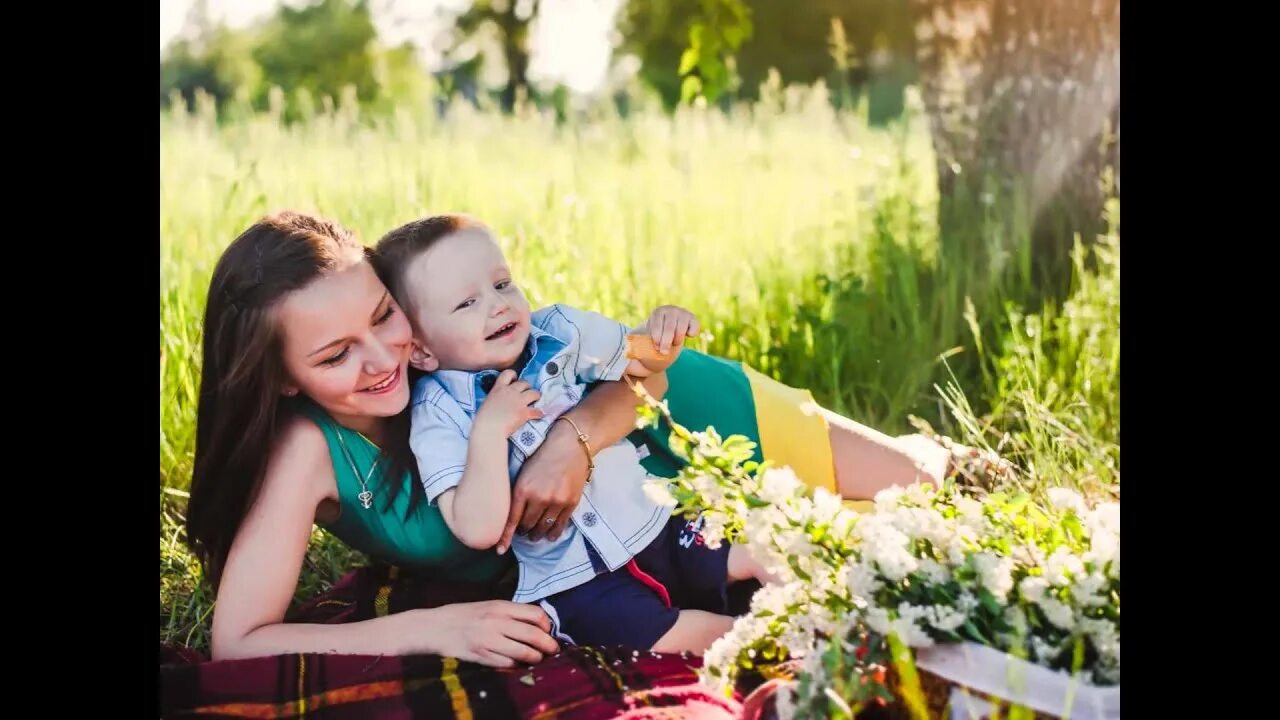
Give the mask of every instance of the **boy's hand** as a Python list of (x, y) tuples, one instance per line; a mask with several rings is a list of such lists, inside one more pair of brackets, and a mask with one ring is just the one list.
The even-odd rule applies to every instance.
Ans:
[(513, 370), (505, 370), (497, 378), (476, 416), (475, 424), (498, 431), (505, 439), (526, 422), (543, 416), (543, 411), (530, 406), (540, 398), (540, 393), (532, 388), (526, 381), (516, 379), (517, 375)]
[(696, 337), (701, 330), (696, 316), (689, 311), (673, 305), (663, 305), (654, 310), (647, 322), (649, 332), (659, 352), (665, 355), (674, 347), (681, 348), (686, 337)]

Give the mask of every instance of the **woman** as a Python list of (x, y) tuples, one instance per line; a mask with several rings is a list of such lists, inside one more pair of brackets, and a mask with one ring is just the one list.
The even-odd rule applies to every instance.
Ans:
[[(437, 508), (426, 505), (407, 445), (409, 326), (355, 236), (334, 222), (287, 211), (260, 220), (230, 245), (214, 269), (205, 313), (203, 365), (194, 468), (188, 512), (188, 538), (219, 593), (213, 621), (212, 652), (215, 659), (298, 653), (435, 654), (504, 668), (558, 651), (541, 608), (504, 601), (485, 601), (409, 611), (349, 624), (315, 625), (282, 622), (297, 583), (313, 524), (324, 526), (345, 543), (377, 559), (430, 574), (441, 581), (493, 583), (510, 567), (510, 556), (470, 550), (449, 535)], [(867, 498), (882, 486), (941, 476), (947, 451), (923, 444), (910, 453), (902, 443), (810, 405), (806, 395), (732, 364), (687, 350), (669, 372), (675, 393), (662, 375), (645, 382), (651, 395), (668, 396), (676, 421), (696, 429), (710, 424), (760, 440), (767, 455), (781, 464), (803, 464), (817, 447), (819, 462), (810, 482), (836, 488), (848, 498)], [(587, 476), (587, 460), (575, 434), (561, 422), (517, 478), (508, 535), (518, 527), (535, 535), (562, 530), (539, 522), (576, 505)], [(634, 430), (636, 397), (623, 383), (605, 383), (572, 412), (572, 420), (602, 448)], [(659, 432), (633, 438), (650, 446), (650, 470), (674, 469)], [(788, 428), (802, 428), (807, 436), (790, 438)]]

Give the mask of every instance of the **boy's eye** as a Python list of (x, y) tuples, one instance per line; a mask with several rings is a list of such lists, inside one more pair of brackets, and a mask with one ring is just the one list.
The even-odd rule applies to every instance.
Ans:
[(464, 301), (455, 307), (455, 311), (463, 309), (468, 307), (474, 304), (474, 299), (469, 299)]
[(386, 310), (375, 322), (376, 325), (380, 325), (386, 322), (394, 313), (394, 306), (389, 304)]
[(511, 280), (503, 280), (498, 282), (495, 286), (496, 289), (500, 291), (507, 289), (511, 284)]

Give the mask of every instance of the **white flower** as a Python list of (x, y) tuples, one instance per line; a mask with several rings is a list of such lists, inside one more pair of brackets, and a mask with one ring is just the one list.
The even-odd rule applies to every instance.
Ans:
[(832, 493), (823, 488), (817, 488), (813, 496), (813, 519), (820, 523), (831, 523), (844, 509), (842, 497)]
[(1069, 549), (1062, 547), (1057, 547), (1046, 561), (1044, 569), (1044, 577), (1050, 583), (1057, 586), (1067, 585), (1070, 581), (1070, 576), (1078, 577), (1084, 573), (1084, 565), (1080, 558), (1071, 553)]
[(953, 534), (949, 531), (948, 523), (938, 511), (931, 508), (909, 507), (898, 507), (892, 514), (893, 522), (898, 529), (910, 538), (927, 540), (934, 545), (944, 545)]
[(869, 540), (864, 550), (865, 556), (873, 562), (885, 578), (894, 583), (899, 582), (918, 569), (918, 560), (906, 548), (905, 537), (898, 533), (898, 537), (903, 538), (901, 543), (897, 537), (881, 538), (878, 542)]
[(1074, 615), (1071, 607), (1053, 597), (1044, 596), (1037, 602), (1044, 612), (1048, 620), (1057, 627), (1063, 630), (1071, 630), (1075, 628)]
[(1091, 532), (1090, 548), (1085, 554), (1083, 559), (1087, 562), (1092, 562), (1101, 568), (1111, 563), (1107, 574), (1111, 577), (1119, 577), (1120, 549), (1119, 545), (1120, 526), (1119, 507), (1118, 503), (1105, 503), (1099, 505), (1082, 520)]
[(889, 633), (891, 626), (891, 622), (887, 610), (881, 607), (872, 607), (867, 610), (865, 618), (868, 627), (875, 632), (885, 636)]
[(788, 622), (779, 635), (778, 642), (785, 647), (790, 655), (796, 657), (803, 657), (810, 653), (815, 643), (816, 633), (816, 627), (813, 617), (807, 614), (798, 614), (790, 617)]
[(1085, 523), (1093, 533), (1104, 532), (1119, 536), (1120, 532), (1120, 508), (1118, 502), (1101, 503), (1083, 518)]
[[(1026, 537), (1014, 533), (1013, 518), (998, 514), (989, 518), (982, 499), (918, 484), (878, 492), (875, 512), (862, 514), (846, 510), (842, 498), (820, 489), (810, 492), (789, 468), (738, 478), (682, 473), (675, 482), (699, 495), (697, 506), (704, 509), (704, 541), (713, 548), (730, 525), (742, 528), (748, 551), (778, 579), (754, 595), (749, 616), (736, 619), (731, 630), (704, 654), (703, 679), (716, 688), (729, 688), (738, 672), (737, 661), (763, 642), (775, 643), (793, 657), (802, 659), (817, 697), (832, 687), (820, 658), (831, 642), (845, 643), (844, 652), (854, 652), (846, 639), (867, 629), (881, 635), (895, 634), (911, 648), (932, 645), (936, 637), (957, 632), (984, 607), (978, 598), (992, 594), (1011, 632), (997, 632), (992, 645), (1001, 650), (1027, 648), (1033, 660), (1050, 666), (1065, 663), (1074, 638), (1085, 637), (1096, 660), (1085, 670), (1098, 682), (1119, 682), (1119, 627), (1114, 619), (1084, 617), (1091, 608), (1108, 608), (1108, 615), (1119, 610), (1111, 590), (1119, 585), (1119, 516), (1117, 503), (1104, 503), (1090, 509), (1076, 491), (1049, 489), (1048, 502), (1059, 511), (1075, 513), (1086, 531), (1085, 546), (1047, 547), (1048, 536)], [(937, 597), (934, 587), (955, 582), (960, 587), (957, 600), (913, 606), (905, 597)], [(675, 503), (671, 491), (659, 484), (645, 491), (664, 505)], [(780, 711), (785, 717), (814, 698), (790, 696)], [(697, 435), (695, 452), (713, 447), (710, 434)], [(805, 527), (825, 526), (827, 534), (815, 541)], [(744, 496), (755, 494), (767, 503), (748, 509)], [(991, 549), (981, 544), (1004, 538)], [(1028, 617), (1046, 619), (1032, 627)], [(1014, 578), (1034, 571), (1015, 585)], [(1040, 615), (1028, 616), (1032, 605)], [(971, 567), (972, 575), (957, 569)]]
[(794, 582), (786, 584), (779, 584), (771, 583), (764, 586), (751, 597), (751, 609), (754, 614), (763, 611), (770, 612), (778, 616), (785, 616), (788, 612), (787, 606), (803, 597), (804, 585)]
[(1022, 607), (1015, 605), (1006, 606), (1003, 616), (1005, 621), (1012, 627), (1015, 632), (1024, 632), (1027, 626), (1027, 622), (1025, 612)]
[(1118, 578), (1120, 573), (1119, 567), (1120, 563), (1119, 540), (1118, 536), (1107, 533), (1095, 534), (1091, 539), (1091, 547), (1083, 556), (1084, 561), (1093, 563), (1100, 569), (1106, 567), (1108, 577)]
[(920, 571), (928, 577), (932, 582), (941, 584), (950, 580), (951, 574), (947, 567), (936, 561), (930, 558), (925, 558), (920, 561)]
[(966, 614), (953, 608), (941, 605), (935, 605), (930, 608), (931, 614), (930, 623), (934, 628), (945, 631), (954, 631), (966, 622)]
[(925, 506), (931, 503), (933, 491), (933, 486), (920, 483), (913, 483), (906, 488), (905, 493), (906, 499), (913, 504), (919, 506)]
[(874, 568), (865, 562), (855, 562), (849, 568), (847, 575), (847, 583), (852, 594), (867, 597), (872, 596), (883, 587), (883, 583), (879, 578)]
[(969, 497), (961, 497), (956, 500), (955, 505), (961, 520), (966, 524), (980, 526), (985, 525), (986, 519), (983, 510), (983, 505), (979, 502)]
[(960, 533), (956, 533), (948, 544), (945, 549), (946, 559), (949, 564), (953, 566), (960, 566), (964, 565), (968, 554), (968, 550), (965, 545), (964, 539)]
[(1037, 636), (1032, 636), (1030, 639), (1031, 650), (1035, 659), (1045, 661), (1052, 659), (1059, 653), (1058, 648)]
[(1032, 603), (1038, 603), (1044, 597), (1048, 587), (1048, 583), (1043, 577), (1033, 576), (1028, 576), (1023, 579), (1019, 585), (1019, 589), (1023, 598)]
[(1082, 618), (1079, 624), (1081, 630), (1090, 637), (1101, 656), (1115, 661), (1118, 665), (1120, 652), (1120, 638), (1114, 624), (1110, 621), (1104, 619), (1088, 618)]
[(673, 507), (678, 503), (669, 490), (670, 484), (666, 479), (646, 481), (643, 488), (646, 495), (656, 503), (660, 505)]
[(990, 552), (980, 552), (972, 556), (975, 568), (979, 575), (979, 582), (1000, 601), (1004, 601), (1013, 587), (1012, 572), (1014, 568), (1014, 563), (1012, 559), (1007, 557), (998, 557)]
[(888, 510), (892, 510), (897, 507), (900, 500), (904, 494), (904, 490), (899, 486), (892, 486), (882, 490), (876, 494), (874, 500), (877, 512), (880, 512)]
[(796, 498), (802, 494), (804, 486), (798, 479), (790, 468), (769, 468), (762, 476), (760, 482), (760, 498), (772, 504), (778, 505)]
[(1090, 574), (1077, 576), (1071, 588), (1071, 594), (1082, 607), (1095, 607), (1105, 605), (1108, 601), (1106, 593), (1108, 583), (1106, 578), (1096, 572)]
[(1079, 517), (1084, 517), (1088, 510), (1083, 498), (1076, 492), (1067, 488), (1059, 487), (1049, 488), (1047, 494), (1050, 501), (1051, 505), (1057, 508), (1073, 511)]
[(700, 533), (704, 541), (705, 546), (710, 549), (717, 549), (724, 538), (724, 530), (726, 526), (724, 514), (709, 512), (703, 514), (703, 526)]
[(738, 657), (744, 649), (766, 636), (768, 632), (768, 622), (749, 614), (736, 619), (730, 631), (714, 642), (704, 655), (702, 668), (699, 672), (700, 677), (705, 684), (722, 692), (731, 687)]
[(933, 639), (913, 620), (905, 618), (898, 618), (892, 622), (890, 631), (898, 636), (901, 641), (911, 647), (928, 647), (934, 644)]

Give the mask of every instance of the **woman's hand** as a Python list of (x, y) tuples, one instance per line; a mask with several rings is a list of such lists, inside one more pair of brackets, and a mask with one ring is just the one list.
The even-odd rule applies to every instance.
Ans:
[[(556, 540), (567, 525), (579, 501), (588, 477), (588, 464), (586, 452), (573, 429), (567, 422), (554, 422), (543, 443), (534, 454), (525, 461), (518, 475), (513, 491), (508, 521), (497, 546), (497, 552), (501, 554), (505, 552), (517, 527), (533, 541), (545, 537)], [(545, 523), (547, 518), (554, 519), (554, 523)]]
[[(524, 462), (513, 489), (508, 521), (496, 549), (499, 554), (505, 553), (517, 528), (535, 541), (545, 537), (556, 541), (570, 521), (588, 479), (587, 449), (580, 443), (573, 426), (566, 422), (555, 422), (539, 449)], [(626, 382), (607, 382), (600, 385), (567, 414), (589, 438), (588, 442), (593, 451), (610, 446), (625, 438), (635, 427), (637, 408), (642, 402)], [(666, 373), (657, 373), (641, 380), (646, 391), (659, 401), (665, 396), (668, 386)]]
[(538, 663), (544, 656), (557, 653), (560, 648), (550, 634), (550, 620), (539, 606), (500, 600), (464, 603), (402, 613), (407, 642), (406, 653), (430, 653), (499, 668), (511, 667), (517, 663)]

